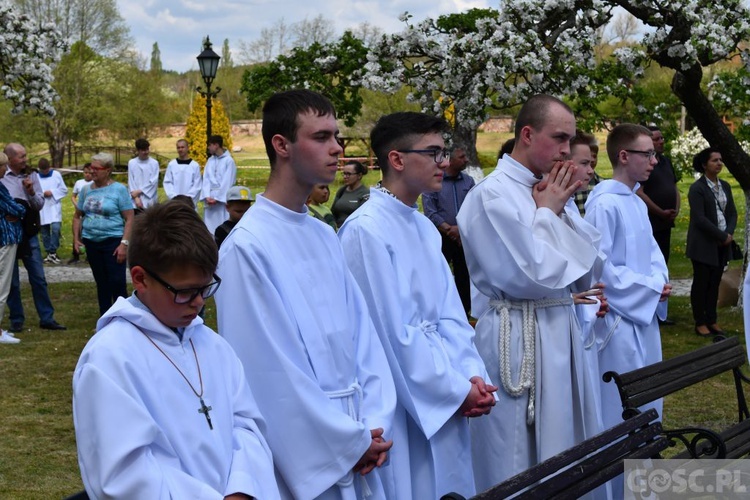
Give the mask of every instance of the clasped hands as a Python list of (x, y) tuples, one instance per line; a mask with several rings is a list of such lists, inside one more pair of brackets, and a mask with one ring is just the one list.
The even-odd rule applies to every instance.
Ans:
[(570, 160), (555, 162), (549, 174), (541, 181), (534, 185), (532, 195), (538, 208), (546, 207), (553, 211), (556, 215), (560, 214), (568, 201), (578, 188), (582, 187), (582, 181), (571, 182), (572, 176), (578, 168)]

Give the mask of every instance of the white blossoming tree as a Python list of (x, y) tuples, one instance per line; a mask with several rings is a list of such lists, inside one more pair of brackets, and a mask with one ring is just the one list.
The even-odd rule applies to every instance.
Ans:
[[(582, 116), (596, 112), (596, 106), (604, 97), (617, 96), (634, 99), (634, 81), (641, 77), (644, 67), (653, 62), (675, 71), (671, 87), (709, 143), (722, 149), (728, 167), (746, 191), (750, 188), (750, 159), (725, 125), (701, 86), (703, 68), (747, 52), (747, 47), (741, 48), (740, 41), (750, 39), (750, 14), (741, 0), (677, 0), (670, 2), (651, 0), (501, 0), (499, 12), (489, 9), (425, 20), (413, 25), (408, 14), (403, 16), (407, 29), (385, 39), (369, 53), (364, 83), (371, 88), (391, 91), (405, 84), (425, 111), (439, 112), (450, 105), (455, 106), (457, 136), (469, 145), (473, 144), (473, 132), (491, 108), (505, 109), (521, 102), (533, 93), (546, 92), (571, 98)], [(596, 63), (597, 32), (611, 20), (615, 6), (625, 9), (648, 28), (640, 46), (615, 50), (613, 57)], [(744, 57), (744, 65), (750, 64), (750, 58)], [(650, 110), (638, 109), (644, 116)]]
[(51, 86), (53, 66), (60, 58), (65, 47), (62, 37), (52, 24), (36, 25), (28, 17), (19, 14), (14, 7), (4, 2), (0, 2), (0, 76), (0, 94), (13, 104), (12, 113), (17, 114), (26, 109), (36, 110), (51, 116), (55, 114), (54, 103), (58, 95)]
[[(605, 12), (590, 9), (585, 11), (566, 10), (566, 2), (543, 2), (507, 1), (499, 12), (493, 9), (473, 9), (461, 14), (451, 14), (413, 24), (408, 13), (401, 16), (407, 27), (399, 33), (385, 37), (370, 52), (363, 76), (364, 85), (375, 90), (394, 91), (405, 85), (411, 90), (410, 97), (422, 106), (423, 111), (440, 114), (452, 106), (454, 121), (454, 139), (466, 145), (470, 162), (477, 163), (475, 145), (477, 128), (486, 118), (488, 109), (507, 109), (523, 102), (532, 95), (541, 92), (572, 95), (590, 91), (591, 75), (597, 70), (593, 53), (597, 38), (594, 30), (604, 23)], [(534, 17), (525, 11), (526, 5), (541, 11)]]

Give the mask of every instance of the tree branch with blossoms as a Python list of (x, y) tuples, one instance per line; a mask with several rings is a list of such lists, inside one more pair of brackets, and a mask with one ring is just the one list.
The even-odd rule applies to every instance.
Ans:
[(0, 3), (0, 24), (3, 28), (0, 34), (0, 95), (13, 103), (12, 113), (17, 114), (27, 109), (32, 109), (51, 115), (55, 114), (54, 102), (57, 98), (57, 94), (52, 86), (52, 69), (59, 60), (66, 46), (60, 34), (51, 24), (35, 25), (28, 17), (18, 14), (14, 7), (6, 3)]

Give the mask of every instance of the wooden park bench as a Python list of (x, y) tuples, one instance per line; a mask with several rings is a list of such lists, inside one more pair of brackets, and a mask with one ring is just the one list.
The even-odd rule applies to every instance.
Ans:
[[(563, 499), (578, 498), (624, 472), (624, 460), (650, 458), (656, 456), (668, 446), (667, 440), (661, 435), (662, 430), (656, 410), (651, 409), (621, 423), (555, 456), (550, 458), (474, 497), (470, 500), (497, 500), (511, 498), (536, 500), (541, 499)], [(441, 500), (466, 500), (462, 495), (451, 493), (443, 496)]]
[(744, 393), (743, 383), (750, 383), (750, 379), (743, 374), (740, 369), (747, 359), (745, 349), (735, 337), (717, 339), (713, 344), (683, 355), (623, 374), (610, 371), (603, 375), (604, 382), (614, 381), (618, 387), (623, 409), (623, 419), (629, 419), (639, 414), (639, 407), (725, 372), (732, 371), (735, 385), (738, 408), (738, 423), (718, 433), (713, 430), (697, 427), (663, 430), (664, 434), (669, 440), (670, 446), (674, 446), (679, 442), (685, 446), (685, 450), (673, 458), (740, 458), (750, 453), (750, 415)]

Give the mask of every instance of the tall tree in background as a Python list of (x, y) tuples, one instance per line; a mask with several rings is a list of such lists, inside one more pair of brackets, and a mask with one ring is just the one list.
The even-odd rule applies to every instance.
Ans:
[(312, 19), (306, 19), (288, 25), (283, 18), (279, 19), (269, 28), (262, 28), (259, 37), (249, 42), (240, 41), (240, 60), (246, 64), (254, 64), (268, 62), (273, 60), (280, 56), (288, 55), (295, 48), (306, 49), (315, 45), (325, 45), (334, 42), (334, 31), (331, 25), (331, 21), (325, 18), (321, 14)]
[(224, 39), (222, 47), (222, 54), (220, 62), (222, 68), (232, 68), (234, 65), (232, 58), (229, 42), (229, 39)]
[(70, 45), (79, 41), (84, 43), (99, 55), (116, 58), (124, 57), (130, 48), (130, 41), (129, 30), (119, 12), (116, 0), (13, 0), (14, 4), (24, 13), (38, 22), (52, 23)]
[[(207, 133), (206, 126), (207, 122), (206, 105), (206, 98), (196, 92), (193, 103), (192, 110), (187, 120), (186, 131), (186, 137), (190, 146), (190, 157), (200, 164), (203, 168), (207, 160)], [(216, 98), (212, 100), (212, 134), (222, 136), (225, 150), (231, 151), (233, 144), (231, 134), (231, 124), (225, 112), (224, 106), (221, 100)]]
[(305, 88), (317, 91), (329, 97), (336, 108), (338, 117), (349, 126), (353, 125), (360, 113), (362, 105), (362, 98), (360, 94), (361, 85), (358, 74), (366, 60), (367, 49), (361, 40), (347, 30), (337, 42), (323, 45), (315, 43), (306, 48), (296, 48), (288, 55), (278, 57), (270, 63), (256, 65), (245, 71), (241, 90), (247, 101), (248, 108), (252, 111), (257, 109), (275, 92), (297, 88)]
[(54, 117), (44, 120), (43, 125), (54, 167), (62, 166), (66, 148), (70, 142), (89, 138), (104, 121), (101, 114), (106, 108), (101, 99), (103, 95), (109, 95), (98, 84), (109, 79), (102, 72), (105, 58), (124, 59), (129, 53), (130, 40), (128, 29), (117, 8), (116, 0), (13, 0), (20, 9), (39, 22), (49, 22), (57, 26), (72, 48), (55, 70), (54, 88), (60, 96), (59, 111)]
[(153, 44), (150, 62), (150, 69), (151, 73), (158, 75), (162, 72), (163, 68), (162, 69), (161, 54), (157, 41)]

